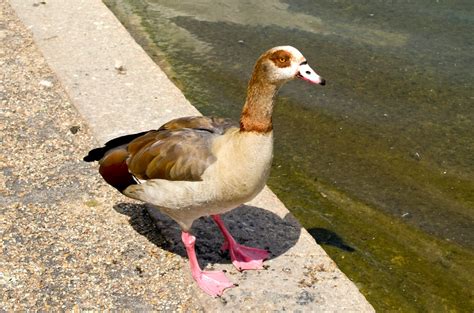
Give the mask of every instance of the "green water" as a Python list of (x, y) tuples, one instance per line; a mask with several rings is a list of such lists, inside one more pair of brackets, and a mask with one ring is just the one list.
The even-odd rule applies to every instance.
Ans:
[(107, 4), (137, 40), (203, 114), (238, 118), (245, 97), (246, 85), (254, 63), (260, 53), (276, 45), (290, 44), (301, 50), (313, 68), (328, 81), (327, 87), (317, 87), (299, 82), (291, 82), (280, 91), (274, 115), (275, 137), (275, 158), (269, 185), (344, 271), (355, 283), (378, 311), (399, 311), (472, 312), (474, 308), (474, 115), (474, 1), (275, 1), (213, 1), (105, 0)]

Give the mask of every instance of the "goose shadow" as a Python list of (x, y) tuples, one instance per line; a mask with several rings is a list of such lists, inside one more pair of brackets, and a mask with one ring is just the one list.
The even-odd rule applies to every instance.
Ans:
[(340, 249), (347, 252), (355, 252), (355, 249), (344, 242), (343, 238), (336, 233), (330, 230), (323, 228), (312, 228), (308, 230), (309, 234), (316, 240), (318, 244), (332, 246)]
[[(287, 214), (283, 219), (270, 211), (254, 206), (243, 205), (231, 211), (221, 215), (227, 227), (238, 243), (250, 246), (265, 249), (270, 252), (269, 260), (282, 254), (295, 245), (299, 238), (301, 231), (301, 226), (291, 214)], [(184, 257), (188, 255), (181, 240), (181, 230), (177, 223), (157, 209), (146, 204), (120, 203), (113, 206), (116, 212), (130, 217), (129, 222), (136, 232), (144, 236), (151, 242), (161, 248)], [(228, 253), (221, 252), (220, 248), (223, 242), (223, 237), (219, 230), (210, 217), (201, 217), (194, 222), (191, 232), (197, 237), (195, 248), (198, 258), (202, 266), (212, 263), (230, 263)]]

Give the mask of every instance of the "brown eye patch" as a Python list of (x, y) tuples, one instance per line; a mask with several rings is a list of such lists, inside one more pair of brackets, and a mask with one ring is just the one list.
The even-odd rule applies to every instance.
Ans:
[(284, 50), (277, 50), (271, 54), (269, 58), (273, 61), (275, 65), (281, 68), (288, 67), (291, 65), (291, 54), (288, 52)]

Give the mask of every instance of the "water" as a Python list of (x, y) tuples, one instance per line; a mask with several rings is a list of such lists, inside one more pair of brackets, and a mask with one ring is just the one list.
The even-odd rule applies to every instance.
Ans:
[(269, 185), (344, 271), (358, 286), (377, 310), (424, 311), (473, 311), (474, 261), (474, 73), (474, 1), (312, 1), (306, 0), (290, 1), (213, 1), (105, 0), (136, 39), (166, 72), (195, 106), (205, 114), (238, 118), (245, 97), (246, 85), (255, 61), (262, 52), (276, 45), (291, 44), (302, 51), (311, 66), (328, 81), (327, 87), (317, 87), (298, 82), (289, 83), (280, 92), (274, 116), (275, 142), (275, 158)]

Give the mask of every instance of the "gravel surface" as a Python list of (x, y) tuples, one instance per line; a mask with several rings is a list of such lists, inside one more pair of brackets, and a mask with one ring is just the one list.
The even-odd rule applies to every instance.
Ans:
[(190, 278), (183, 269), (182, 257), (162, 248), (169, 244), (151, 220), (144, 206), (133, 203), (106, 185), (99, 176), (94, 165), (84, 163), (81, 158), (88, 150), (96, 145), (87, 126), (72, 106), (65, 92), (37, 49), (28, 30), (20, 23), (6, 0), (0, 0), (0, 97), (1, 105), (0, 126), (1, 130), (0, 187), (0, 230), (2, 238), (2, 257), (0, 261), (0, 311), (84, 309), (114, 309), (140, 311), (160, 310), (171, 311), (201, 311), (200, 305), (191, 297), (195, 291)]

